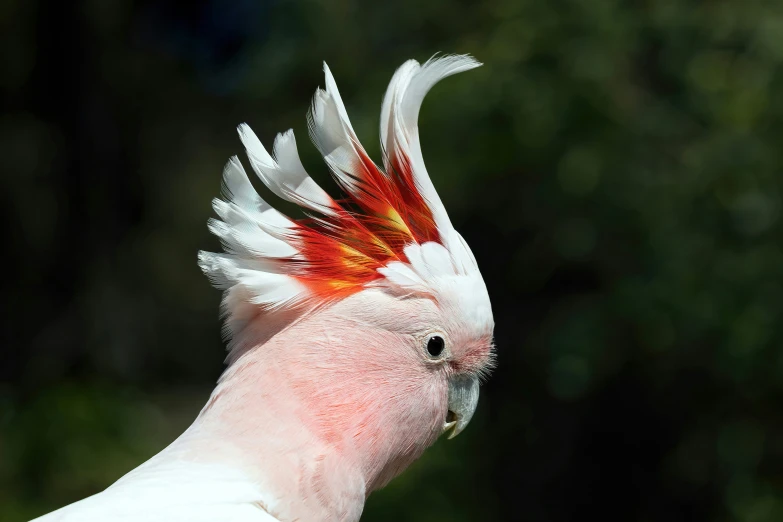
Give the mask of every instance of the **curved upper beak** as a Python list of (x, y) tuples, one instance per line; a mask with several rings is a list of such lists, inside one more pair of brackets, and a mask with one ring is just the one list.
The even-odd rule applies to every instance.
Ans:
[(478, 402), (479, 394), (479, 381), (477, 377), (465, 375), (455, 375), (450, 378), (448, 385), (448, 413), (443, 428), (444, 433), (451, 430), (448, 439), (451, 439), (463, 431), (471, 419), (474, 413)]

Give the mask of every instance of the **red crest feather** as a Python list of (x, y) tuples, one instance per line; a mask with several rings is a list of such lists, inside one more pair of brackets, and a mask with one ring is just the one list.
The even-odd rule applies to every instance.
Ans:
[(341, 297), (360, 290), (366, 284), (383, 277), (377, 270), (392, 261), (409, 262), (403, 250), (408, 244), (441, 241), (432, 214), (414, 184), (407, 158), (395, 158), (394, 163), (399, 166), (391, 173), (386, 173), (367, 156), (363, 149), (357, 146), (361, 160), (356, 162), (351, 173), (359, 187), (359, 191), (346, 191), (346, 199), (339, 201), (335, 215), (296, 220), (297, 227), (291, 230), (291, 242), (299, 251), (299, 256), (289, 260), (292, 269), (290, 274), (309, 287), (312, 292), (322, 298)]
[[(294, 221), (275, 210), (255, 192), (239, 160), (233, 157), (224, 173), (226, 201), (216, 200), (213, 205), (221, 220), (211, 220), (209, 229), (222, 240), (227, 254), (200, 253), (200, 264), (214, 284), (231, 292), (237, 287), (236, 299), (226, 296), (229, 303), (248, 295), (251, 303), (271, 308), (344, 297), (382, 279), (397, 285), (425, 288), (427, 276), (476, 273), (475, 260), (461, 237), (454, 231), (421, 159), (417, 122), (419, 109), (425, 94), (439, 79), (480, 65), (467, 55), (435, 58), (422, 65), (412, 60), (405, 63), (395, 74), (384, 99), (381, 118), (381, 139), (384, 152), (384, 169), (373, 163), (360, 143), (350, 123), (330, 70), (325, 66), (326, 89), (317, 89), (308, 118), (310, 134), (346, 197), (336, 202), (311, 179), (300, 162), (292, 130), (277, 136), (272, 156), (247, 125), (240, 125), (239, 132), (254, 171), (273, 193), (308, 210), (309, 217)], [(439, 249), (425, 248), (420, 253), (408, 250), (412, 245), (438, 244)]]

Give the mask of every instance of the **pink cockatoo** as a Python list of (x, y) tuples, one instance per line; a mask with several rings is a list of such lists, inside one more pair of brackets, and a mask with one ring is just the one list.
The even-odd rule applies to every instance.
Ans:
[(199, 264), (215, 286), (225, 291), (223, 305), (229, 342), (228, 366), (195, 422), (166, 449), (100, 493), (37, 520), (50, 521), (276, 521), (359, 520), (367, 495), (390, 482), (442, 434), (454, 437), (466, 427), (477, 405), (480, 379), (492, 365), (493, 318), (488, 293), (470, 248), (453, 227), (422, 160), (417, 121), (423, 97), (440, 79), (481, 65), (469, 56), (443, 56), (424, 63), (409, 60), (395, 72), (383, 101), (380, 127), (383, 169), (369, 158), (353, 130), (330, 70), (325, 66), (325, 90), (317, 89), (308, 118), (310, 134), (346, 198), (335, 201), (307, 174), (299, 158), (292, 130), (277, 136), (271, 156), (247, 124), (238, 129), (252, 169), (274, 194), (303, 208), (310, 217), (296, 221), (275, 210), (256, 193), (238, 157), (231, 158), (224, 170), (224, 199), (213, 201), (219, 219), (210, 220), (209, 229), (222, 240), (226, 253), (199, 253)]

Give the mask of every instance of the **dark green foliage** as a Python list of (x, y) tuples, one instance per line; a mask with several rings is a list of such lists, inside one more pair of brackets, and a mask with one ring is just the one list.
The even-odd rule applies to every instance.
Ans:
[(219, 297), (196, 268), (196, 250), (219, 248), (204, 226), (225, 160), (242, 149), (231, 128), (246, 120), (266, 142), (293, 125), (309, 172), (326, 185), (326, 172), (306, 138), (305, 113), (325, 59), (335, 75), (358, 135), (377, 159), (378, 108), (394, 68), (410, 57), (424, 60), (437, 51), (474, 54), (486, 67), (447, 80), (426, 99), (420, 120), (425, 160), (453, 220), (474, 249), (490, 290), (497, 323), (498, 364), (469, 429), (453, 442), (440, 442), (398, 480), (369, 499), (364, 521), (503, 520), (774, 521), (783, 520), (783, 240), (781, 225), (783, 171), (783, 4), (772, 2), (496, 0), (484, 2), (235, 2), (235, 9), (201, 0), (180, 12), (173, 2), (16, 2), (0, 6), (3, 110), (0, 125), (1, 186), (6, 255), (0, 395), (0, 520), (24, 520), (99, 490), (165, 446), (194, 417), (221, 369), (222, 351), (217, 314)]

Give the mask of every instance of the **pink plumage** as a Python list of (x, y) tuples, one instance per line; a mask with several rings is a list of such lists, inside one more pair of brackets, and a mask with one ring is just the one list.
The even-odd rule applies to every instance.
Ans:
[(411, 59), (396, 71), (383, 102), (381, 116), (382, 168), (371, 161), (352, 128), (331, 72), (325, 66), (326, 88), (316, 92), (309, 118), (311, 136), (346, 197), (336, 202), (304, 171), (291, 130), (278, 136), (270, 155), (247, 125), (238, 128), (252, 168), (273, 193), (304, 208), (311, 216), (295, 221), (277, 211), (256, 193), (238, 157), (231, 158), (224, 171), (224, 199), (213, 202), (217, 216), (208, 226), (221, 239), (226, 253), (199, 253), (199, 264), (215, 285), (223, 290), (227, 332), (230, 337), (228, 367), (194, 424), (169, 447), (101, 493), (46, 516), (42, 520), (234, 520), (238, 521), (359, 520), (366, 497), (401, 472), (444, 432), (454, 436), (465, 428), (477, 405), (479, 379), (491, 367), (493, 319), (486, 288), (470, 248), (453, 227), (424, 166), (418, 136), (418, 112), (425, 94), (439, 79), (480, 65), (468, 56), (444, 56), (419, 64)]

